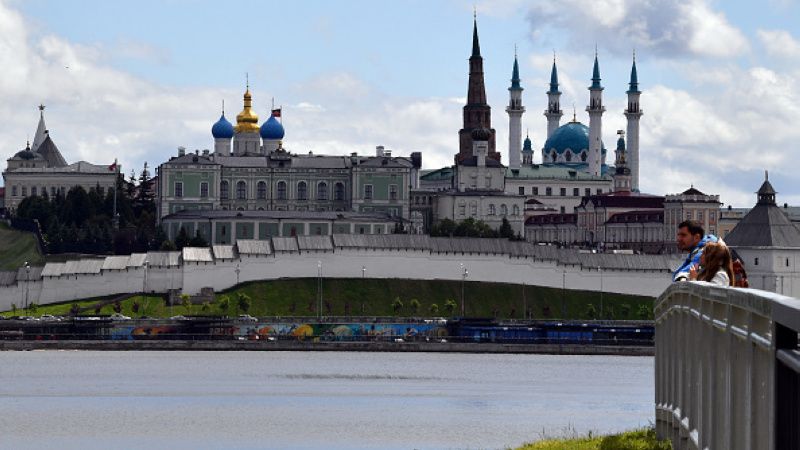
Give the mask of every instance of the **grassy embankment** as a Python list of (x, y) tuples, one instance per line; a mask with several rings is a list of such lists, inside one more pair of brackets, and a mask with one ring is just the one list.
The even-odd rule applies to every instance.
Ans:
[[(604, 316), (599, 316), (601, 293), (499, 283), (466, 282), (464, 286), (466, 317), (523, 318), (526, 305), (534, 319), (591, 319), (590, 303), (598, 313), (597, 318), (630, 319), (652, 319), (653, 299), (648, 297), (603, 293)], [(443, 317), (460, 315), (461, 282), (441, 280), (359, 279), (322, 279), (323, 314), (334, 316), (390, 316)], [(121, 302), (122, 313), (131, 316), (168, 317), (172, 315), (236, 315), (246, 313), (256, 316), (317, 316), (317, 278), (305, 279), (291, 279), (246, 283), (225, 291), (217, 293), (215, 302), (205, 307), (200, 304), (166, 307), (162, 296), (133, 297)], [(91, 308), (83, 314), (96, 314), (92, 306), (102, 299), (91, 299), (37, 307), (36, 314), (66, 315), (74, 303), (83, 308)], [(238, 307), (238, 293), (244, 293), (251, 299), (249, 308), (245, 311)], [(219, 299), (225, 296), (230, 297), (230, 308), (223, 312)], [(459, 306), (452, 313), (444, 307), (449, 298)], [(99, 314), (113, 314), (114, 304), (101, 307)], [(397, 313), (392, 306), (397, 298), (403, 305)], [(419, 301), (419, 308), (414, 311), (412, 299)], [(138, 312), (134, 312), (134, 302), (140, 306)], [(647, 317), (642, 316), (643, 310), (647, 310)]]
[(32, 233), (19, 231), (10, 229), (5, 223), (0, 223), (0, 270), (15, 270), (24, 265), (26, 261), (33, 265), (43, 264), (44, 260), (43, 256), (39, 253), (36, 238)]
[(548, 439), (524, 445), (516, 450), (668, 450), (672, 448), (670, 441), (657, 441), (654, 429), (650, 428), (606, 436), (590, 436), (572, 438)]

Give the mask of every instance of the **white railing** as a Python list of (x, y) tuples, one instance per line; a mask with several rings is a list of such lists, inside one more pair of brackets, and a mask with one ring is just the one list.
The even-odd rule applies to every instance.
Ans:
[(674, 449), (775, 450), (800, 448), (800, 429), (797, 425), (800, 408), (800, 351), (798, 347), (798, 331), (800, 327), (800, 300), (752, 289), (725, 288), (703, 283), (674, 283), (657, 299), (655, 308), (656, 336), (655, 382), (656, 426), (657, 435), (672, 440)]

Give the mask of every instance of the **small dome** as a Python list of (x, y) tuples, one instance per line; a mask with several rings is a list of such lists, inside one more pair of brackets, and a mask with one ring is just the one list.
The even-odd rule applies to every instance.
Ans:
[(20, 151), (15, 154), (15, 158), (20, 158), (26, 160), (28, 160), (35, 159), (36, 155), (29, 149), (25, 149)]
[[(574, 155), (589, 150), (589, 127), (579, 122), (573, 121), (559, 127), (553, 133), (546, 141), (543, 149), (549, 154), (554, 150), (559, 154), (565, 153), (569, 149)], [(602, 153), (606, 153), (606, 150), (601, 141), (601, 145)]]
[(283, 139), (285, 133), (284, 128), (281, 123), (277, 120), (275, 116), (271, 116), (260, 128), (260, 134), (263, 140), (278, 140)]
[(532, 153), (533, 151), (532, 146), (532, 142), (530, 138), (526, 136), (526, 138), (524, 141), (524, 143), (522, 151), (524, 153)]
[(211, 130), (212, 134), (215, 139), (220, 138), (224, 138), (231, 139), (234, 135), (234, 128), (232, 124), (226, 119), (223, 113), (218, 121), (213, 125)]
[(490, 129), (486, 128), (477, 128), (472, 131), (471, 136), (474, 141), (488, 141), (491, 137), (492, 133)]

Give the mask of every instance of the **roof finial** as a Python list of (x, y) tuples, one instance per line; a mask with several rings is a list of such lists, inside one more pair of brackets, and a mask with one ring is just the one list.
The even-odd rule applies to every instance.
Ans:
[(573, 122), (577, 122), (576, 117), (576, 112), (575, 103), (574, 100), (572, 105), (573, 107)]
[(553, 62), (555, 65), (556, 61), (556, 52), (554, 48), (553, 50)]
[(477, 7), (474, 3), (473, 6), (473, 15), (475, 21), (477, 17)]
[(633, 61), (635, 64), (636, 53), (635, 46), (633, 49)]
[(596, 41), (595, 46), (595, 56), (597, 59), (598, 53), (598, 46)]
[(517, 57), (517, 43), (515, 43), (514, 46), (514, 54), (516, 60)]
[(765, 170), (765, 181), (768, 181), (768, 170)]
[(44, 106), (41, 102), (38, 108), (39, 110), (43, 112), (45, 108), (45, 104)]
[(222, 100), (222, 115), (224, 115), (225, 106), (225, 102), (223, 98)]
[(249, 74), (250, 73), (246, 72), (246, 88), (249, 92)]

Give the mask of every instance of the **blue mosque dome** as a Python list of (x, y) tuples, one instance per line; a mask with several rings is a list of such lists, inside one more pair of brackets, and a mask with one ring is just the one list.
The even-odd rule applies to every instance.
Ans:
[(260, 128), (260, 134), (262, 139), (269, 140), (278, 140), (283, 139), (285, 132), (283, 127), (281, 123), (277, 120), (275, 116), (271, 116)]
[(234, 128), (232, 124), (226, 119), (223, 112), (220, 118), (212, 127), (212, 134), (215, 139), (220, 138), (224, 138), (231, 139), (234, 135)]
[[(546, 140), (543, 150), (545, 154), (551, 155), (554, 150), (559, 156), (569, 151), (573, 157), (578, 157), (585, 151), (588, 155), (589, 145), (589, 127), (577, 121), (573, 121), (563, 125), (556, 129), (550, 137)], [(601, 141), (601, 153), (605, 154), (606, 150)]]

